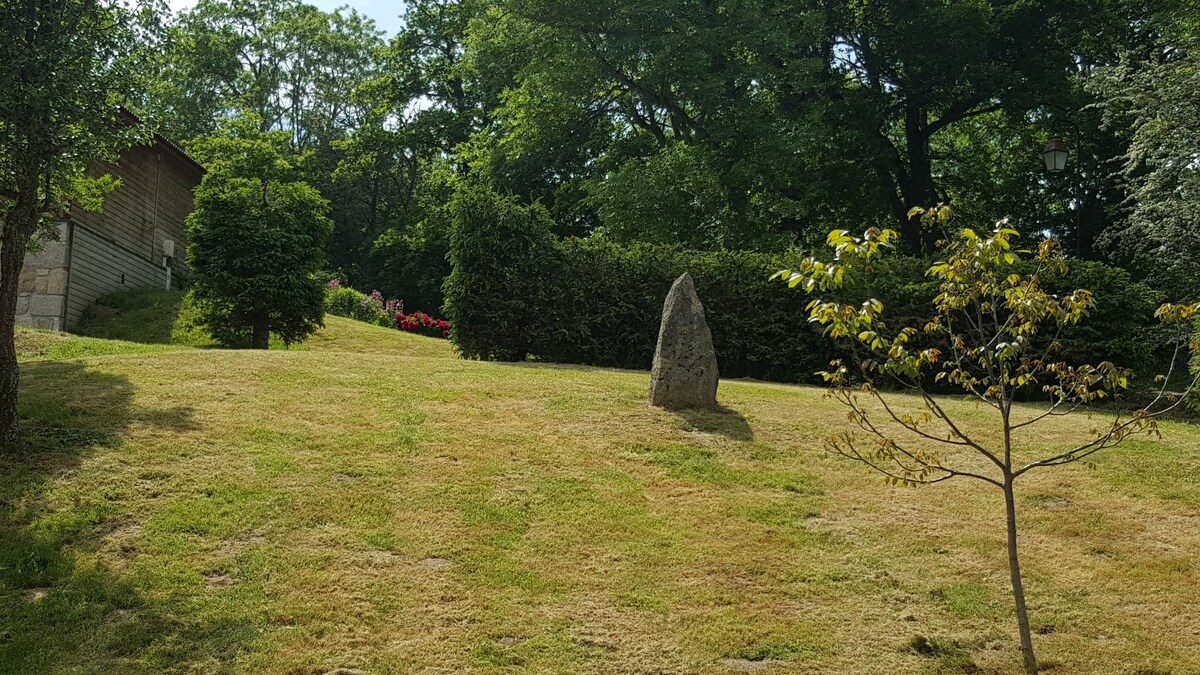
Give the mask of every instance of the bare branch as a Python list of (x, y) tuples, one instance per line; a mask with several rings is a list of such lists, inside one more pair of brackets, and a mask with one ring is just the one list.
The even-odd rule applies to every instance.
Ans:
[[(866, 410), (861, 409), (846, 390), (838, 390), (833, 396), (852, 409), (852, 418), (861, 429), (879, 438), (888, 449), (897, 451), (912, 461), (917, 463), (922, 468), (916, 469), (907, 466), (893, 455), (889, 458), (908, 474), (923, 473), (925, 469), (945, 473), (947, 478), (957, 476), (973, 478), (1001, 487), (1004, 483), (984, 475), (951, 468), (910, 451), (892, 439), (875, 426), (870, 420)], [(846, 443), (852, 443), (851, 437), (847, 434), (842, 437)], [(992, 457), (986, 450), (981, 450), (983, 454)]]
[(1016, 430), (1036, 423), (1050, 416), (1066, 416), (1077, 410), (1083, 403), (1079, 401), (1074, 402), (1070, 409), (1061, 412), (1057, 411), (1059, 406), (1069, 401), (1069, 399), (1060, 397), (1047, 411), (1025, 421), (1011, 426), (1011, 430)]
[(1137, 412), (1128, 420), (1121, 422), (1120, 415), (1116, 416), (1112, 425), (1107, 432), (1092, 440), (1063, 453), (1027, 464), (1013, 473), (1014, 478), (1037, 467), (1061, 465), (1081, 460), (1099, 451), (1119, 444), (1130, 436), (1142, 431), (1152, 431), (1156, 429), (1156, 420), (1172, 411), (1184, 402), (1187, 396), (1200, 381), (1200, 373), (1175, 402), (1165, 408), (1155, 411), (1150, 410), (1162, 397), (1162, 392), (1145, 408)]
[(846, 438), (841, 441), (827, 441), (827, 447), (833, 452), (841, 456), (863, 463), (878, 472), (900, 483), (909, 484), (931, 485), (957, 477), (977, 479), (994, 485), (1003, 489), (1003, 484), (989, 477), (969, 472), (960, 471), (938, 466), (929, 467), (944, 474), (935, 478), (920, 478), (898, 474), (888, 470), (865, 456)]
[(926, 406), (945, 422), (953, 434), (969, 443), (971, 447), (986, 457), (1003, 470), (1004, 465), (998, 457), (971, 439), (953, 422), (949, 416), (933, 398), (926, 392), (922, 389), (921, 393), (926, 402)]
[[(944, 313), (947, 331), (950, 336), (950, 341), (951, 348), (955, 355), (955, 363), (960, 371), (969, 372), (964, 366), (966, 359), (965, 355), (961, 353), (953, 337), (955, 333), (950, 312)], [(999, 408), (998, 404), (977, 391), (973, 384), (963, 383), (962, 386), (978, 399), (997, 409)], [(970, 322), (969, 314), (968, 317), (968, 322)]]

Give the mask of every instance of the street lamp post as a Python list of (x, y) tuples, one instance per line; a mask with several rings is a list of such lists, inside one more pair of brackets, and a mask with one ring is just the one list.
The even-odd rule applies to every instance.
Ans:
[[(1069, 155), (1068, 145), (1060, 138), (1054, 137), (1044, 147), (1043, 155), (1047, 172), (1053, 174), (1059, 174), (1065, 171)], [(1082, 223), (1082, 173), (1074, 184), (1076, 220), (1076, 257), (1082, 259), (1082, 241), (1081, 237)], [(1077, 142), (1077, 151), (1080, 144)]]
[(1065, 169), (1069, 154), (1068, 146), (1062, 139), (1055, 137), (1050, 140), (1045, 146), (1043, 154), (1047, 172), (1054, 174), (1062, 173)]

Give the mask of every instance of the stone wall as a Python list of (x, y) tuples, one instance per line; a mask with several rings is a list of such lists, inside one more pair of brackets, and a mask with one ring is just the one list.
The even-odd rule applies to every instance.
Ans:
[(70, 231), (67, 223), (61, 223), (57, 225), (58, 241), (46, 239), (39, 240), (40, 251), (26, 254), (25, 264), (19, 276), (16, 320), (19, 325), (56, 330), (65, 330), (66, 301), (69, 281), (70, 249), (69, 241)]

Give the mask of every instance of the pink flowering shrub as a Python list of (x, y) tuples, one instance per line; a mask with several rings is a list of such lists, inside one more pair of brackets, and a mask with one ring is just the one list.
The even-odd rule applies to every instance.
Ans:
[(328, 313), (431, 337), (448, 338), (450, 331), (448, 322), (434, 318), (422, 312), (405, 313), (403, 301), (396, 299), (387, 299), (377, 290), (368, 295), (344, 285), (336, 278), (328, 282), (326, 293), (326, 309)]
[(422, 312), (416, 312), (406, 315), (400, 312), (394, 316), (396, 326), (401, 330), (431, 337), (448, 338), (450, 333), (450, 328), (448, 322), (434, 318)]
[(403, 303), (398, 300), (386, 300), (378, 290), (367, 295), (347, 286), (342, 285), (338, 279), (333, 279), (327, 285), (325, 304), (328, 313), (391, 328), (393, 324), (392, 319), (396, 312), (403, 312)]

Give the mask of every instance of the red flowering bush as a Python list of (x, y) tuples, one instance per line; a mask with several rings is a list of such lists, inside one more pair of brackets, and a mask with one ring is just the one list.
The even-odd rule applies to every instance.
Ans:
[(394, 318), (397, 328), (405, 331), (427, 336), (441, 338), (448, 338), (450, 333), (450, 327), (448, 322), (434, 318), (422, 312), (416, 312), (407, 315), (400, 313), (396, 314)]

